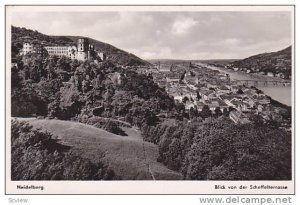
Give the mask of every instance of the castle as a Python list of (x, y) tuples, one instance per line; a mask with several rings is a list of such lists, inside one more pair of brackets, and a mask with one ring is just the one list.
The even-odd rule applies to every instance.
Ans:
[(83, 61), (93, 58), (99, 58), (103, 61), (106, 57), (105, 54), (94, 49), (94, 45), (90, 44), (89, 45), (89, 40), (86, 38), (79, 38), (78, 41), (77, 46), (73, 45), (65, 46), (43, 46), (45, 45), (35, 43), (35, 44), (31, 43), (27, 43), (27, 42), (23, 44), (22, 54), (25, 55), (31, 53), (33, 53), (45, 55), (62, 57), (63, 56), (67, 57), (71, 59), (75, 59)]

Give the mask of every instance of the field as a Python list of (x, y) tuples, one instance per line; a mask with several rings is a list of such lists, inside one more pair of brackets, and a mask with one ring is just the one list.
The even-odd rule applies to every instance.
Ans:
[(98, 128), (80, 123), (60, 120), (52, 120), (29, 118), (19, 118), (17, 119), (28, 121), (35, 128), (40, 128), (45, 131), (47, 131), (58, 137), (61, 143), (65, 145), (71, 146), (71, 150), (79, 153), (82, 157), (86, 157), (93, 161), (97, 161), (104, 153), (104, 160), (108, 163), (110, 168), (115, 171), (116, 174), (126, 180), (177, 180), (183, 178), (180, 174), (171, 170), (170, 170), (156, 160), (158, 156), (158, 149), (157, 145), (142, 140), (140, 131), (134, 128), (121, 128), (126, 132), (128, 136), (119, 136)]

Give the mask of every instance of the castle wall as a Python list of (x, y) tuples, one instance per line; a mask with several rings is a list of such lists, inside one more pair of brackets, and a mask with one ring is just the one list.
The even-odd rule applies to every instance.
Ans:
[(103, 52), (98, 52), (97, 54), (99, 58), (100, 56), (100, 58), (103, 62), (106, 58), (105, 54)]
[[(89, 45), (88, 39), (84, 38), (80, 38), (79, 40), (78, 38), (78, 42), (77, 46), (47, 46), (43, 47), (42, 45), (35, 45), (28, 43), (24, 43), (23, 46), (22, 54), (33, 53), (43, 53), (43, 50), (46, 50), (49, 56), (55, 56), (53, 55), (60, 57), (64, 56), (69, 58), (71, 59), (75, 59), (79, 60), (84, 61), (93, 57), (96, 57), (96, 53), (94, 50), (94, 46), (90, 44)], [(104, 56), (103, 52), (102, 54), (102, 58), (101, 58), (103, 61)]]
[(64, 56), (68, 57), (68, 47), (66, 46), (46, 46), (45, 49), (47, 50), (48, 54), (48, 55), (52, 56), (55, 55), (60, 57)]
[(78, 51), (77, 58), (79, 60), (84, 61), (88, 59), (88, 57), (87, 52)]
[(75, 46), (69, 46), (68, 49), (68, 57), (71, 59), (77, 59), (78, 57), (77, 47)]

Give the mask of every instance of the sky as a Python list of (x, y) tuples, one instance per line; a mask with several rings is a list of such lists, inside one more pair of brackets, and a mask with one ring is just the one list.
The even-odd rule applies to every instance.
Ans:
[(241, 59), (256, 54), (281, 50), (291, 45), (291, 14), (288, 12), (277, 12), (273, 11), (265, 12), (250, 11), (238, 12), (213, 12), (209, 11), (193, 12), (169, 12), (163, 11), (135, 12), (123, 11), (121, 12), (100, 12), (33, 12), (29, 13), (17, 12), (12, 16), (12, 25), (35, 30), (48, 35), (69, 35), (86, 36), (107, 43), (134, 54), (144, 59), (183, 59), (190, 60), (213, 59)]

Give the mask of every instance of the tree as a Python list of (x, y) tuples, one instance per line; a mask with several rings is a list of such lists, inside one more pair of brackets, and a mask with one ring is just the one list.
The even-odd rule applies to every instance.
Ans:
[(237, 110), (231, 106), (230, 106), (228, 110), (229, 110), (229, 114), (231, 111)]
[(182, 156), (183, 158), (181, 151), (182, 150), (181, 147), (180, 139), (176, 138), (173, 138), (171, 141), (171, 143), (169, 145), (167, 154), (165, 156), (165, 162), (168, 166), (170, 168), (177, 171), (180, 169), (182, 161)]
[(183, 81), (186, 73), (186, 71), (183, 71), (185, 72), (181, 75), (180, 80), (181, 81)]
[(185, 104), (188, 100), (189, 102), (189, 99), (186, 95), (182, 100), (182, 102)]
[(222, 115), (222, 110), (221, 112), (220, 107), (216, 107), (215, 112), (215, 116), (218, 117)]
[(263, 119), (260, 115), (254, 114), (250, 116), (249, 120), (253, 122), (255, 125), (260, 126), (264, 126), (264, 120)]
[(274, 128), (280, 127), (280, 122), (274, 118), (275, 117), (270, 116), (270, 119), (266, 121), (266, 125), (269, 127)]
[(25, 81), (22, 85), (21, 87), (14, 87), (11, 92), (11, 104), (12, 116), (19, 117), (30, 117), (42, 115), (42, 116), (46, 116), (47, 114), (47, 104), (46, 100), (42, 98), (39, 94), (37, 89), (35, 88), (35, 84), (29, 81)]
[(204, 105), (201, 112), (200, 113), (201, 117), (206, 118), (211, 116), (212, 114), (212, 113), (208, 105)]
[(108, 120), (105, 124), (103, 128), (107, 131), (118, 135), (127, 136), (127, 135), (116, 123), (111, 120)]
[(34, 81), (35, 82), (39, 82), (40, 78), (39, 71), (37, 66), (35, 66), (31, 68), (30, 73), (30, 79)]
[(11, 68), (11, 85), (12, 89), (16, 88), (20, 88), (21, 86), (22, 79), (19, 75), (19, 71), (17, 67), (16, 68), (15, 66)]
[(65, 86), (67, 87), (63, 87), (60, 91), (60, 108), (61, 110), (60, 115), (60, 119), (67, 120), (68, 120), (80, 113), (83, 106), (86, 102), (85, 96), (81, 94), (81, 93), (76, 87), (68, 86), (70, 87)]
[(229, 110), (226, 108), (224, 108), (223, 111), (223, 115), (227, 117), (229, 116)]
[(76, 69), (80, 64), (77, 59), (76, 59), (72, 61), (70, 65), (71, 72), (75, 72)]
[[(64, 71), (69, 72), (71, 71), (71, 60), (64, 56), (63, 56), (59, 58), (57, 62), (57, 66), (59, 70), (60, 69)], [(74, 64), (73, 65), (74, 67)]]
[(239, 90), (235, 93), (242, 95), (241, 94), (245, 93), (240, 89), (237, 89)]
[(256, 93), (259, 94), (263, 94), (263, 91), (258, 89), (256, 89)]
[(198, 116), (198, 110), (193, 107), (191, 107), (189, 111), (189, 118), (192, 119)]
[(202, 98), (198, 91), (197, 92), (197, 99), (200, 100)]

